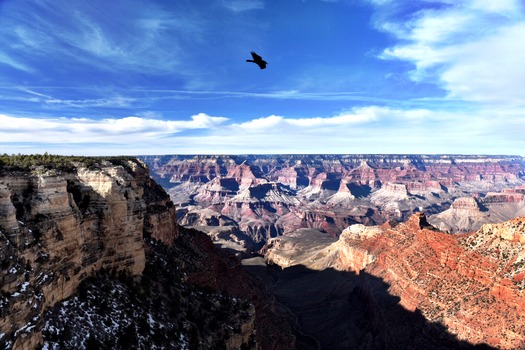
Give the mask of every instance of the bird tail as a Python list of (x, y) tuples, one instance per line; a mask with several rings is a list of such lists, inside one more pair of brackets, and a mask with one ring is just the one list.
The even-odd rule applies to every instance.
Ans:
[(253, 60), (248, 60), (247, 58), (246, 62), (251, 62), (255, 63), (255, 61)]

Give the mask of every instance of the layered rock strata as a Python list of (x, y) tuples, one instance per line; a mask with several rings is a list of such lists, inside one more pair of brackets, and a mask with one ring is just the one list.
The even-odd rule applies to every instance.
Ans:
[[(380, 279), (389, 285), (388, 292), (398, 298), (398, 302), (405, 310), (422, 314), (427, 321), (442, 325), (460, 339), (475, 344), (485, 343), (500, 349), (520, 349), (525, 341), (525, 324), (522, 320), (525, 315), (524, 293), (525, 285), (525, 218), (518, 218), (499, 224), (486, 224), (478, 232), (461, 235), (451, 235), (439, 231), (428, 224), (424, 215), (420, 213), (413, 216), (406, 222), (393, 227), (387, 224), (373, 227), (354, 225), (343, 231), (337, 242), (319, 244), (317, 254), (309, 245), (308, 254), (292, 254), (287, 247), (297, 250), (296, 246), (288, 244), (285, 236), (281, 242), (273, 242), (266, 256), (272, 262), (283, 264), (290, 261), (289, 257), (294, 256), (294, 263), (318, 270), (333, 268), (340, 271), (349, 271)], [(366, 282), (361, 285), (367, 295), (374, 296), (373, 283)], [(389, 311), (380, 307), (377, 311), (384, 321), (388, 323)]]
[(460, 197), (455, 199), (450, 208), (440, 213), (433, 216), (429, 219), (429, 222), (437, 227), (441, 230), (447, 232), (469, 232), (473, 226), (476, 227), (480, 227), (485, 223), (490, 222), (489, 211), (474, 197)]
[(138, 160), (118, 158), (107, 161), (97, 158), (87, 166), (69, 161), (61, 172), (49, 165), (29, 168), (0, 168), (0, 348), (12, 349), (57, 348), (103, 348), (122, 349), (148, 347), (159, 348), (296, 349), (294, 330), (276, 310), (278, 306), (273, 297), (259, 283), (244, 272), (237, 256), (217, 249), (205, 233), (182, 228), (176, 224), (177, 212), (167, 193), (149, 177), (147, 167)]
[(459, 197), (455, 199), (450, 208), (439, 213), (429, 217), (429, 222), (444, 231), (451, 232), (469, 232), (479, 229), (483, 224), (503, 222), (525, 215), (525, 198), (521, 192), (521, 186), (516, 188), (509, 188), (505, 189), (501, 192), (489, 192), (484, 196)]
[[(524, 183), (525, 163), (523, 157), (513, 156), (411, 155), (269, 155), (175, 156), (147, 156), (142, 158), (152, 167), (154, 175), (169, 190), (172, 200), (181, 207), (179, 221), (182, 225), (203, 224), (206, 218), (221, 218), (209, 220), (209, 226), (223, 225), (232, 226), (246, 238), (246, 246), (260, 247), (270, 238), (304, 228), (321, 228), (333, 236), (338, 236), (346, 226), (352, 223), (372, 224), (376, 225), (391, 221), (402, 222), (418, 211), (425, 211), (433, 224), (451, 232), (464, 232), (478, 229), (482, 224), (507, 220), (525, 213), (524, 192), (519, 190)], [(483, 210), (476, 213), (476, 220), (468, 220), (465, 210), (458, 208), (463, 197), (477, 198)], [(450, 209), (444, 216), (439, 214)], [(456, 207), (451, 206), (457, 198)]]
[(348, 177), (350, 181), (365, 185), (376, 181), (398, 183), (414, 182), (423, 183), (423, 187), (433, 187), (439, 190), (442, 185), (446, 187), (457, 182), (496, 181), (506, 181), (511, 182), (523, 176), (524, 164), (523, 158), (518, 156), (420, 155), (272, 155), (202, 156), (167, 155), (163, 156), (145, 156), (141, 157), (158, 176), (171, 179), (173, 183), (190, 179), (191, 177), (210, 180), (216, 177), (225, 177), (228, 173), (243, 176), (239, 166), (250, 167), (250, 173), (256, 178), (263, 176), (270, 181), (276, 181), (295, 188), (303, 188), (312, 184), (312, 180), (321, 181), (320, 175), (330, 179)]
[(117, 165), (104, 161), (87, 169), (80, 164), (73, 170), (61, 172), (43, 169), (4, 171), (0, 177), (0, 252), (1, 268), (0, 341), (21, 349), (31, 349), (41, 342), (40, 330), (43, 323), (43, 312), (55, 303), (72, 295), (83, 280), (99, 270), (126, 271), (135, 275), (141, 274), (145, 265), (145, 256), (143, 240), (143, 234), (169, 242), (178, 236), (174, 221), (176, 216), (174, 208), (165, 192), (149, 178), (147, 167), (139, 161), (123, 160)]

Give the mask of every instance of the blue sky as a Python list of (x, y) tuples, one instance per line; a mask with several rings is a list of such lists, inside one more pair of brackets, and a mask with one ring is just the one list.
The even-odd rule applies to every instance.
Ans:
[[(522, 0), (219, 0), (70, 1), (66, 0), (0, 0), (0, 153), (48, 153), (94, 155), (143, 154), (338, 153), (406, 153), (525, 154), (525, 5)], [(270, 63), (265, 71), (248, 62), (252, 49)]]

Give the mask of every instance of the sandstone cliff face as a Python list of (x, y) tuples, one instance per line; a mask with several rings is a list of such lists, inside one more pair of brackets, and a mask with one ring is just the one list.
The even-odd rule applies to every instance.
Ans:
[(525, 195), (522, 193), (518, 193), (511, 190), (513, 189), (506, 189), (506, 191), (502, 193), (497, 193), (491, 192), (487, 193), (487, 194), (483, 201), (488, 204), (499, 203), (512, 203), (521, 202), (525, 201)]
[(175, 209), (166, 205), (169, 200), (168, 195), (158, 196), (151, 188), (153, 183), (144, 164), (136, 161), (124, 161), (123, 165), (114, 165), (108, 162), (104, 162), (91, 169), (80, 166), (76, 170), (62, 173), (42, 170), (5, 173), (0, 177), (0, 252), (1, 268), (0, 341), (22, 349), (34, 348), (41, 340), (40, 330), (42, 326), (44, 310), (74, 293), (80, 282), (98, 270), (128, 271), (132, 274), (141, 274), (145, 265), (143, 234), (168, 241), (176, 237), (175, 223), (169, 221), (175, 219)]
[(474, 196), (470, 197), (459, 197), (455, 199), (450, 208), (440, 213), (433, 215), (429, 218), (429, 222), (444, 231), (451, 232), (470, 232), (478, 230), (483, 224), (507, 221), (525, 214), (525, 197), (521, 192), (523, 187), (519, 186), (515, 188), (507, 188), (500, 192), (489, 192), (483, 197)]
[[(33, 349), (43, 344), (44, 348), (161, 348), (290, 349), (295, 349), (294, 330), (278, 312), (275, 300), (257, 281), (244, 272), (237, 257), (217, 249), (206, 234), (176, 226), (176, 209), (166, 192), (148, 176), (148, 168), (138, 160), (114, 159), (112, 163), (100, 160), (88, 168), (79, 163), (61, 172), (42, 167), (16, 171), (0, 168), (0, 348)], [(239, 232), (233, 228), (228, 232), (218, 232), (218, 236), (233, 236)], [(215, 219), (213, 212), (208, 219)]]
[[(478, 232), (462, 235), (452, 235), (439, 232), (428, 224), (423, 214), (417, 214), (404, 223), (391, 227), (387, 224), (380, 227), (351, 226), (342, 233), (338, 241), (332, 244), (320, 244), (316, 254), (310, 247), (308, 254), (302, 259), (295, 255), (295, 263), (319, 270), (329, 267), (344, 271), (352, 271), (378, 277), (390, 285), (389, 293), (399, 298), (399, 304), (408, 310), (420, 312), (430, 322), (440, 323), (459, 338), (474, 344), (485, 343), (500, 349), (519, 349), (525, 344), (525, 324), (522, 319), (525, 315), (524, 293), (525, 285), (525, 218), (517, 218), (504, 223), (484, 225)], [(266, 257), (280, 264), (291, 252), (270, 249)], [(388, 310), (378, 310), (384, 320), (388, 320)], [(286, 247), (284, 241), (278, 248)]]
[(473, 231), (473, 228), (478, 228), (491, 220), (490, 214), (486, 208), (482, 206), (480, 202), (475, 197), (460, 197), (455, 199), (450, 208), (440, 213), (433, 216), (429, 219), (429, 222), (441, 230), (447, 232), (469, 232)]

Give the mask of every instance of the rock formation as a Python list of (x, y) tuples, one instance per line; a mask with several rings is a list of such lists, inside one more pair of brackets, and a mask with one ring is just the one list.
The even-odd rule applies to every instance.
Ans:
[[(0, 166), (0, 348), (33, 349), (43, 344), (50, 348), (60, 343), (67, 348), (78, 348), (88, 340), (98, 346), (123, 349), (140, 338), (144, 344), (155, 343), (154, 335), (161, 344), (176, 348), (200, 343), (209, 345), (223, 342), (226, 349), (236, 349), (242, 346), (253, 349), (264, 343), (270, 348), (280, 348), (274, 344), (282, 343), (284, 348), (294, 348), (292, 329), (271, 310), (273, 299), (248, 276), (240, 271), (240, 263), (234, 256), (218, 252), (207, 235), (196, 231), (189, 232), (176, 225), (177, 212), (167, 193), (149, 177), (148, 168), (139, 160), (123, 158), (67, 160), (59, 167), (47, 164), (36, 166)], [(115, 327), (96, 327), (94, 320), (113, 323)], [(179, 294), (181, 298), (169, 299), (172, 293)], [(165, 327), (160, 327), (156, 319), (165, 321)], [(213, 329), (206, 328), (205, 322), (213, 324)], [(155, 300), (167, 307), (151, 304)], [(173, 307), (180, 312), (173, 316)], [(271, 336), (267, 339), (262, 338), (265, 333)], [(32, 156), (28, 156), (23, 160), (32, 160)]]
[[(345, 229), (336, 243), (320, 242), (317, 250), (309, 243), (306, 255), (301, 252), (305, 249), (293, 244), (295, 238), (280, 237), (270, 241), (266, 250), (266, 258), (272, 262), (288, 267), (291, 263), (302, 265), (314, 270), (333, 268), (340, 271), (351, 271), (371, 277), (362, 286), (367, 294), (374, 295), (373, 278), (379, 278), (389, 285), (388, 292), (399, 299), (399, 304), (408, 311), (420, 313), (429, 322), (439, 323), (460, 339), (475, 344), (485, 343), (500, 349), (519, 349), (525, 342), (525, 323), (521, 320), (525, 315), (524, 294), (525, 284), (525, 218), (518, 218), (499, 224), (486, 224), (477, 232), (459, 235), (446, 234), (430, 226), (422, 213), (418, 213), (405, 222), (393, 227), (388, 224), (382, 226), (366, 227), (362, 225), (353, 225)], [(390, 312), (386, 309), (378, 309), (381, 318), (388, 324)], [(458, 201), (458, 206), (473, 205), (473, 201)]]
[[(212, 226), (220, 222), (235, 226), (243, 235), (247, 246), (259, 247), (269, 238), (304, 228), (321, 228), (335, 237), (350, 223), (374, 224), (378, 225), (390, 221), (402, 222), (418, 211), (425, 211), (433, 224), (451, 232), (464, 232), (478, 229), (482, 224), (507, 220), (525, 213), (524, 185), (525, 163), (521, 156), (367, 155), (240, 155), (236, 156), (147, 156), (141, 158), (152, 167), (154, 177), (159, 179), (169, 192), (173, 201), (180, 207), (179, 224), (190, 225), (199, 217), (210, 217), (210, 209), (223, 219), (213, 221)], [(465, 219), (465, 210), (458, 208), (462, 197), (476, 197), (484, 211), (473, 211), (475, 219)], [(261, 194), (271, 187), (273, 199)], [(457, 198), (456, 208), (451, 205)]]
[(447, 232), (468, 232), (472, 231), (472, 227), (479, 227), (490, 221), (488, 210), (474, 197), (460, 197), (455, 199), (450, 208), (440, 213), (433, 216), (429, 221), (441, 230)]
[(476, 196), (468, 197), (459, 197), (455, 199), (450, 208), (429, 218), (429, 222), (444, 231), (451, 232), (470, 232), (479, 229), (483, 224), (490, 223), (496, 223), (510, 220), (516, 217), (525, 216), (525, 196), (520, 192), (522, 187), (518, 186), (517, 188), (507, 188), (500, 192), (489, 192), (483, 197)]
[[(41, 326), (43, 311), (55, 303), (72, 295), (82, 280), (99, 270), (104, 269), (119, 271), (124, 270), (136, 275), (142, 273), (145, 265), (145, 255), (142, 237), (145, 230), (155, 237), (166, 238), (166, 230), (170, 231), (169, 235), (176, 237), (175, 225), (164, 222), (164, 217), (175, 218), (173, 208), (154, 209), (146, 204), (143, 193), (150, 181), (147, 168), (139, 162), (124, 161), (123, 165), (116, 166), (110, 163), (102, 163), (98, 168), (90, 169), (80, 166), (76, 171), (60, 173), (52, 171), (31, 172), (17, 171), (0, 176), (1, 189), (0, 196), (0, 248), (2, 260), (2, 317), (0, 321), (0, 333), (13, 336), (13, 346), (17, 348), (32, 348), (42, 340), (38, 330)], [(170, 198), (164, 195), (164, 204)], [(161, 198), (150, 198), (161, 202)], [(161, 203), (147, 203), (155, 206)]]
[(352, 194), (347, 182), (344, 178), (340, 183), (338, 191), (332, 196), (328, 199), (327, 204), (334, 206), (340, 205), (338, 206), (349, 207), (353, 203), (356, 197)]

